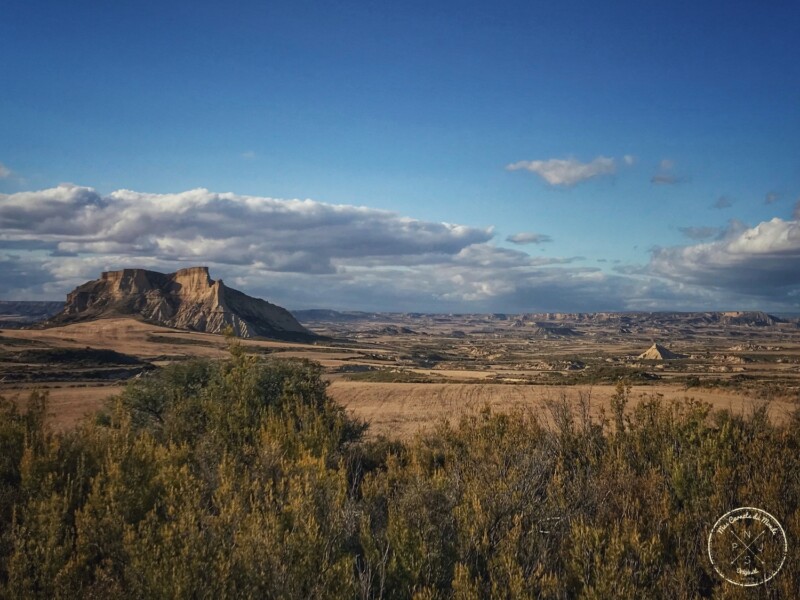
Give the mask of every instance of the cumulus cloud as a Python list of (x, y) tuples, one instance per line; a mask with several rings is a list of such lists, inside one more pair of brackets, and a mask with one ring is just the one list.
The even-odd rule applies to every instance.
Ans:
[[(507, 165), (506, 169), (510, 171), (523, 170), (529, 171), (537, 174), (549, 184), (555, 186), (570, 186), (599, 176), (615, 174), (617, 168), (617, 164), (614, 158), (600, 156), (587, 163), (583, 163), (574, 158), (524, 161), (520, 161)], [(623, 163), (629, 165), (633, 163), (634, 157), (628, 155), (624, 157)]]
[(320, 306), (374, 310), (480, 311), (509, 310), (587, 310), (624, 308), (636, 294), (636, 282), (575, 265), (579, 257), (534, 257), (520, 250), (495, 247), (493, 229), (423, 221), (385, 211), (347, 205), (333, 205), (311, 200), (287, 200), (192, 190), (177, 194), (146, 194), (125, 189), (102, 196), (91, 188), (65, 184), (53, 189), (0, 196), (0, 280), (5, 284), (0, 294), (6, 298), (63, 298), (66, 291), (104, 271), (137, 266), (167, 272), (189, 265), (209, 264), (213, 276), (223, 278), (247, 292), (293, 308)]
[[(135, 266), (169, 272), (187, 265), (208, 264), (215, 275), (246, 283), (249, 292), (294, 306), (322, 303), (345, 307), (373, 302), (372, 308), (424, 305), (442, 308), (485, 302), (514, 293), (526, 280), (544, 281), (550, 268), (564, 268), (576, 259), (533, 257), (522, 251), (494, 247), (494, 229), (424, 221), (390, 212), (365, 207), (328, 204), (312, 200), (288, 200), (195, 190), (174, 194), (147, 194), (124, 189), (103, 196), (91, 188), (65, 184), (51, 189), (0, 196), (0, 254), (6, 262), (0, 276), (30, 297), (40, 297), (58, 288), (57, 298), (80, 282), (96, 277), (100, 271)], [(3, 294), (12, 295), (9, 284)]]
[(39, 235), (44, 237), (61, 236), (90, 236), (108, 222), (114, 220), (113, 215), (109, 214), (107, 200), (102, 198), (91, 189), (68, 185), (63, 185), (38, 192), (24, 192), (8, 195), (0, 194), (0, 232), (10, 237), (14, 236), (18, 239), (43, 239)]
[[(166, 272), (193, 265), (209, 265), (213, 277), (222, 278), (249, 293), (291, 308), (325, 307), (346, 309), (462, 312), (604, 310), (695, 309), (712, 302), (747, 307), (749, 301), (763, 307), (788, 302), (780, 281), (794, 282), (799, 276), (797, 223), (777, 220), (752, 230), (734, 221), (723, 238), (709, 244), (653, 251), (650, 264), (610, 272), (586, 265), (579, 257), (533, 257), (520, 249), (496, 247), (493, 229), (425, 221), (367, 207), (328, 204), (312, 200), (288, 200), (195, 190), (174, 194), (146, 194), (125, 189), (103, 196), (91, 188), (63, 184), (53, 189), (0, 196), (0, 298), (62, 299), (67, 291), (106, 270), (137, 266)], [(547, 236), (523, 231), (520, 240), (537, 238), (542, 244)], [(750, 276), (767, 265), (768, 278)]]
[(679, 227), (678, 230), (687, 238), (698, 241), (705, 240), (719, 236), (722, 231), (717, 227), (707, 227), (709, 226), (697, 227), (692, 226), (688, 227)]
[(539, 244), (552, 242), (552, 237), (549, 235), (531, 232), (521, 232), (507, 236), (506, 241), (519, 245), (532, 244)]
[(8, 178), (12, 175), (12, 171), (2, 163), (0, 163), (0, 179)]
[(146, 194), (123, 189), (103, 197), (91, 188), (62, 185), (48, 190), (0, 196), (0, 233), (9, 241), (35, 240), (49, 244), (52, 250), (75, 254), (93, 254), (146, 255), (165, 260), (250, 265), (272, 270), (316, 273), (333, 271), (335, 260), (359, 257), (405, 255), (432, 253), (453, 254), (472, 244), (486, 242), (494, 236), (491, 229), (480, 229), (445, 223), (426, 222), (375, 209), (345, 205), (332, 205), (310, 200), (287, 200), (211, 192), (202, 188), (176, 194)]
[(733, 206), (733, 201), (728, 197), (723, 195), (718, 198), (711, 206), (712, 208), (717, 209), (724, 209)]
[(0, 281), (3, 291), (0, 298), (11, 300), (22, 300), (39, 297), (63, 299), (63, 289), (59, 284), (58, 278), (54, 277), (41, 260), (37, 260), (29, 256), (24, 256), (18, 253), (0, 253)]
[(722, 240), (693, 245), (653, 249), (649, 268), (654, 274), (687, 284), (701, 285), (705, 287), (723, 289), (750, 295), (789, 300), (798, 293), (800, 282), (800, 224), (797, 220), (787, 221), (775, 218), (751, 228), (742, 227), (734, 223)]

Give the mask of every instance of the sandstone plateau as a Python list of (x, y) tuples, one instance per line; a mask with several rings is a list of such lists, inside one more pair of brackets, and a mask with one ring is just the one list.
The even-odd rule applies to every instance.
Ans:
[(191, 267), (167, 274), (141, 269), (127, 269), (102, 273), (99, 279), (86, 282), (69, 293), (63, 310), (45, 322), (43, 326), (55, 326), (109, 317), (130, 316), (164, 326), (203, 332), (220, 333), (230, 326), (239, 337), (262, 337), (298, 341), (309, 341), (317, 337), (298, 322), (286, 309), (228, 287), (220, 280), (211, 280), (207, 267)]

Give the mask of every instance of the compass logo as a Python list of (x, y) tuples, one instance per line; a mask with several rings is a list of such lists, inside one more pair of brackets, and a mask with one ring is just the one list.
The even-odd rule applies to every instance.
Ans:
[(763, 510), (751, 507), (740, 507), (726, 513), (714, 525), (708, 537), (708, 553), (715, 570), (725, 580), (736, 585), (749, 587), (764, 584), (775, 576), (782, 567), (787, 555), (788, 547), (786, 535), (781, 525), (776, 518)]

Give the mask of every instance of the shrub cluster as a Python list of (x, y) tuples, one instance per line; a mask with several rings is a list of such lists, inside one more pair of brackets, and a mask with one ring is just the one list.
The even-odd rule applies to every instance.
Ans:
[[(708, 406), (689, 401), (667, 405), (655, 397), (626, 412), (627, 389), (620, 387), (609, 417), (592, 418), (562, 402), (553, 404), (546, 419), (528, 412), (494, 414), (486, 410), (463, 417), (456, 425), (443, 424), (407, 443), (362, 437), (365, 429), (328, 398), (318, 365), (300, 361), (265, 361), (234, 348), (230, 361), (178, 364), (133, 381), (103, 414), (71, 431), (55, 434), (46, 427), (46, 396), (34, 392), (24, 413), (5, 400), (0, 407), (0, 596), (10, 598), (592, 598), (794, 598), (800, 587), (796, 542), (800, 537), (800, 418), (779, 426), (768, 421), (764, 407), (747, 416), (710, 412)], [(760, 506), (779, 517), (790, 540), (789, 556), (780, 574), (756, 592), (729, 585), (716, 576), (705, 552), (709, 529), (722, 513), (741, 505)]]

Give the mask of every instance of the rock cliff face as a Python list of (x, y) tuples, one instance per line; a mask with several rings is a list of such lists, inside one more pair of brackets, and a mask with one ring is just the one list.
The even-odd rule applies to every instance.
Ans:
[(300, 341), (313, 339), (317, 337), (301, 325), (287, 310), (260, 299), (254, 298), (224, 285), (222, 280), (211, 280), (207, 267), (192, 267), (168, 274), (140, 269), (127, 269), (102, 273), (101, 278), (83, 284), (67, 295), (64, 310), (48, 320), (45, 325), (52, 326), (107, 317), (128, 315), (166, 326), (204, 332), (219, 333), (230, 326), (239, 337), (259, 336)]

